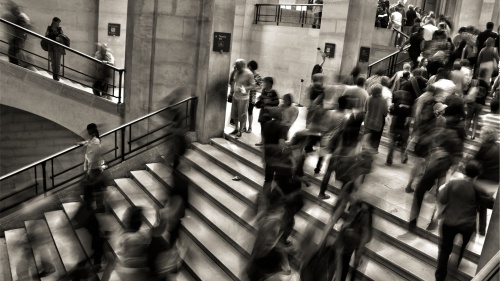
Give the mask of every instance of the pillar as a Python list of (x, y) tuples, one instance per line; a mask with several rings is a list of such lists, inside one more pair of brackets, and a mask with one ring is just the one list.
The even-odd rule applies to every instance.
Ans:
[(500, 216), (499, 218), (500, 207), (499, 196), (497, 195), (494, 205), (488, 228), (482, 250), (477, 267), (476, 274), (495, 256), (500, 249), (499, 245), (500, 229)]
[(199, 142), (208, 143), (211, 137), (221, 137), (223, 134), (226, 110), (227, 91), (229, 76), (231, 68), (231, 53), (221, 53), (212, 51), (212, 48), (214, 32), (219, 32), (232, 33), (234, 28), (235, 2), (224, 0), (204, 0), (202, 18), (203, 20), (200, 32), (200, 52), (198, 64), (198, 75), (196, 93), (198, 97), (198, 103), (196, 121), (196, 131)]
[(456, 13), (459, 15), (456, 24), (459, 27), (472, 25), (482, 30), (486, 27), (483, 26), (479, 26), (479, 21), (481, 13), (484, 0), (477, 0), (473, 1), (463, 0), (458, 0), (456, 5), (457, 5)]
[[(115, 60), (115, 66), (121, 68), (125, 67), (125, 49), (126, 29), (126, 25), (128, 0), (98, 0), (98, 38), (97, 42), (102, 43), (106, 43), (112, 50)], [(115, 23), (120, 24), (120, 36), (108, 36), (108, 23)]]
[(479, 30), (484, 30), (486, 26), (487, 22), (491, 21), (497, 24), (498, 26), (498, 21), (492, 20), (494, 19), (495, 9), (495, 5), (499, 6), (498, 5), (499, 0), (483, 0), (483, 3), (479, 20), (478, 25)]

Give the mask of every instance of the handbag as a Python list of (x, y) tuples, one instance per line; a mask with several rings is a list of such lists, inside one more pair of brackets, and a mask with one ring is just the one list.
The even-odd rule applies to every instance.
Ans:
[(41, 47), (43, 50), (48, 52), (49, 48), (48, 45), (48, 41), (46, 39), (42, 39), (40, 42)]
[(63, 34), (58, 35), (62, 38), (62, 43), (68, 47), (70, 47), (70, 38), (64, 34)]

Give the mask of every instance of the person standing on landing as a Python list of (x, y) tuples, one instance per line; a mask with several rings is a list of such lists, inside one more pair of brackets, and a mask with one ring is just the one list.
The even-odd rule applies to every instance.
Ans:
[[(51, 61), (53, 75), (53, 79), (59, 81), (59, 75), (61, 74), (60, 69), (62, 56), (65, 55), (65, 49), (59, 46), (54, 45), (49, 43), (48, 48), (49, 57)], [(54, 17), (50, 26), (48, 26), (45, 35), (48, 38), (58, 42), (65, 45), (69, 45), (69, 39), (65, 36), (61, 27), (60, 28), (61, 19), (57, 17)]]
[(255, 86), (253, 90), (250, 91), (250, 96), (248, 110), (248, 130), (245, 123), (245, 126), (244, 124), (243, 132), (250, 133), (252, 132), (253, 116), (253, 109), (255, 105), (256, 101), (256, 97), (257, 91), (261, 91), (263, 81), (261, 76), (259, 72), (257, 72), (258, 66), (257, 62), (253, 60), (247, 64), (248, 69), (253, 73)]
[(242, 59), (238, 59), (235, 63), (235, 70), (233, 90), (232, 88), (230, 92), (234, 92), (233, 99), (232, 103), (231, 116), (235, 123), (235, 129), (230, 134), (236, 134), (236, 137), (241, 137), (243, 129), (246, 123), (248, 111), (248, 106), (250, 95), (250, 91), (254, 90), (254, 76), (252, 72), (246, 67), (246, 62)]

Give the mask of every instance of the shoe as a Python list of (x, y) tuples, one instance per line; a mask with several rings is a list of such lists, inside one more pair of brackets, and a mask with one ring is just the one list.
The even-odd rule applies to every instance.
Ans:
[(388, 162), (385, 162), (385, 165), (388, 166), (392, 166), (392, 163)]
[(410, 187), (406, 187), (405, 190), (406, 193), (413, 193), (414, 191), (414, 189)]
[(232, 118), (230, 121), (230, 125), (235, 125), (234, 120)]
[(408, 157), (406, 154), (403, 159), (401, 161), (402, 164), (406, 164), (408, 161)]
[(247, 130), (245, 126), (242, 130), (242, 132), (245, 132), (246, 134)]
[(239, 131), (235, 129), (236, 130), (234, 130), (229, 134), (233, 135), (238, 133)]
[(286, 240), (285, 242), (285, 246), (288, 247), (292, 246), (293, 243), (289, 240)]
[(247, 129), (249, 130), (246, 131), (246, 133), (251, 133), (252, 132), (252, 128), (251, 127)]
[(238, 137), (238, 138), (242, 136), (242, 132), (240, 131), (236, 133), (236, 137)]
[(471, 140), (474, 140), (475, 138), (475, 136), (471, 136)]
[(260, 143), (256, 143), (255, 146), (263, 146), (263, 144), (261, 141)]
[(241, 179), (237, 176), (236, 176), (231, 179), (234, 181), (240, 181)]
[(318, 198), (322, 200), (326, 200), (330, 198), (330, 196), (326, 194), (321, 194), (321, 192), (318, 196)]
[(416, 219), (412, 219), (414, 220), (410, 220), (408, 228), (410, 232), (415, 232), (417, 228), (417, 223)]
[(436, 229), (438, 225), (437, 221), (436, 220), (432, 220), (426, 228), (426, 230), (432, 231)]

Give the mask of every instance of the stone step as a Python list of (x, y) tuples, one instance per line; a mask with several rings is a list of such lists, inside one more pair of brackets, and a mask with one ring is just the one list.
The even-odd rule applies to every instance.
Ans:
[[(246, 206), (237, 207), (234, 202), (229, 204), (227, 209), (234, 213), (239, 213), (240, 220), (247, 221), (250, 227), (255, 232), (255, 222), (249, 221), (246, 211), (251, 209), (255, 209), (256, 202), (255, 189), (243, 181), (237, 182), (231, 180), (232, 175), (224, 170), (220, 171), (217, 165), (195, 151), (189, 151), (185, 158), (203, 174), (202, 176), (194, 176), (195, 173), (190, 170), (187, 176), (196, 185), (198, 190), (207, 189), (207, 195), (218, 202), (213, 204), (219, 206), (226, 205), (229, 200), (236, 201), (236, 197), (230, 198), (227, 194), (231, 195), (240, 193), (239, 197), (247, 194), (250, 196), (243, 202), (253, 202)], [(401, 276), (395, 274), (385, 267), (368, 257), (366, 257), (366, 262), (363, 267), (358, 269), (365, 277), (371, 280), (403, 280)], [(296, 244), (301, 235), (310, 227), (311, 218), (304, 215), (296, 215), (295, 218), (294, 232), (292, 234), (292, 242)], [(210, 185), (216, 185), (214, 179), (219, 179), (218, 186), (224, 187), (224, 190), (211, 188)], [(319, 243), (319, 230), (313, 238), (316, 243)], [(214, 175), (209, 178), (204, 177), (207, 173)], [(312, 209), (306, 205), (303, 210)], [(386, 276), (392, 276), (392, 279), (386, 279)], [(378, 276), (384, 276), (384, 278), (379, 278)], [(226, 210), (227, 214), (230, 211)]]
[(72, 227), (77, 235), (80, 243), (83, 247), (87, 256), (89, 257), (93, 255), (93, 250), (91, 246), (92, 238), (89, 232), (84, 228), (77, 228), (72, 220), (74, 218), (82, 204), (81, 202), (70, 202), (62, 204), (63, 209), (66, 213), (67, 217), (68, 217)]
[[(314, 194), (310, 194), (305, 201), (305, 205), (302, 211), (307, 214), (306, 219), (310, 221), (316, 219), (324, 226), (330, 216), (330, 214), (323, 208), (319, 208), (319, 204), (325, 204), (319, 200), (315, 202), (309, 199), (316, 200), (315, 196), (319, 193), (319, 187)], [(242, 163), (233, 164), (233, 162), (238, 160), (225, 157), (224, 159), (220, 158), (211, 159), (220, 163), (226, 163), (226, 165), (237, 166), (242, 169), (239, 172), (235, 171), (243, 180), (244, 176), (249, 177), (253, 174), (247, 170), (252, 169), (250, 168), (241, 167)], [(374, 255), (373, 258), (377, 258), (382, 261), (389, 262), (393, 265), (397, 265), (398, 260), (392, 260), (390, 256), (384, 256), (385, 260), (379, 257)], [(258, 188), (261, 182), (263, 182), (263, 177), (261, 173), (260, 176), (252, 179), (254, 186)], [(431, 268), (436, 265), (436, 261), (429, 258), (427, 263), (421, 263), (421, 266), (427, 266)], [(476, 268), (469, 262), (465, 262), (463, 266), (469, 273)], [(409, 277), (418, 277), (417, 272), (413, 272), (401, 271), (400, 274)], [(392, 245), (387, 245), (381, 241), (378, 237), (374, 237), (373, 243), (380, 243), (386, 247), (395, 247)], [(236, 154), (243, 158), (248, 159), (249, 155), (248, 154), (243, 154), (244, 151), (238, 151)], [(413, 256), (403, 254), (401, 258), (412, 260)], [(217, 151), (209, 152), (210, 156), (216, 157)], [(426, 245), (433, 246), (432, 242), (423, 240)], [(205, 151), (211, 148), (205, 145), (202, 149)], [(376, 248), (373, 248), (373, 253), (377, 253)], [(382, 229), (378, 232), (384, 233), (384, 229)], [(394, 241), (394, 245), (400, 242), (398, 241)], [(233, 147), (234, 151), (238, 149), (237, 147)], [(437, 245), (434, 245), (437, 253)], [(221, 141), (227, 142), (225, 139)], [(195, 148), (198, 144), (194, 144)], [(220, 153), (217, 157), (221, 157)], [(254, 163), (255, 167), (258, 164)], [(417, 261), (411, 261), (415, 263)], [(426, 280), (425, 278), (420, 280)]]
[(64, 275), (66, 272), (59, 256), (59, 254), (53, 240), (47, 224), (45, 220), (29, 220), (25, 222), (25, 226), (34, 255), (40, 257), (34, 259), (37, 264), (37, 268), (41, 271), (41, 269), (50, 270), (50, 268), (44, 268), (44, 263), (46, 262), (50, 264), (55, 271), (46, 277), (41, 278), (42, 281), (59, 280), (60, 276)]
[[(371, 204), (375, 207), (375, 217), (390, 224), (399, 228), (405, 230), (410, 212), (401, 206), (378, 200), (371, 194), (361, 189), (357, 191), (365, 201)], [(231, 155), (254, 169), (258, 169), (263, 171), (263, 166), (262, 161), (257, 153), (258, 150), (248, 144), (233, 138), (227, 138), (231, 142), (236, 143), (236, 145), (231, 145), (227, 140), (219, 139), (212, 139), (214, 145), (226, 152), (230, 154), (230, 149), (235, 151)], [(419, 227), (417, 232), (419, 236), (424, 238), (437, 245), (441, 239), (437, 230), (430, 232), (425, 229), (429, 221), (424, 217), (420, 217), (418, 225)], [(479, 262), (479, 256), (481, 253), (482, 245), (482, 241), (476, 242), (471, 240), (465, 253), (466, 258), (475, 263)], [(318, 200), (316, 197), (319, 191), (316, 186), (320, 185), (323, 175), (313, 177), (309, 177), (313, 182), (310, 188), (302, 188), (310, 193), (310, 197)], [(340, 193), (341, 182), (335, 180), (333, 174), (328, 189), (334, 194)], [(400, 199), (393, 192), (384, 192), (383, 195), (393, 203)], [(379, 177), (371, 178), (369, 174), (364, 182), (370, 182), (376, 186), (379, 185), (378, 181), (384, 181), (390, 179), (376, 179)], [(387, 174), (385, 170), (395, 169), (392, 167), (383, 166), (384, 171), (380, 171), (379, 174)], [(328, 200), (319, 203), (323, 204), (323, 202), (331, 205), (333, 201), (334, 196)], [(410, 205), (414, 194), (408, 194), (409, 200), (406, 204)], [(423, 209), (421, 213), (425, 213), (426, 203), (424, 200)], [(313, 157), (307, 157), (312, 158), (310, 162), (315, 163), (317, 158)], [(456, 246), (454, 250), (457, 254), (460, 248)], [(427, 207), (428, 210), (432, 210), (433, 205)], [(307, 170), (313, 171), (310, 165)], [(311, 192), (311, 188), (316, 190)], [(484, 238), (478, 239), (483, 241)], [(376, 185), (373, 181), (377, 181)], [(384, 154), (383, 159), (386, 159)], [(396, 245), (401, 245), (397, 242)]]
[(10, 263), (7, 251), (7, 247), (6, 243), (5, 238), (0, 238), (0, 279), (3, 280), (8, 281), (12, 281), (12, 277), (10, 267)]
[(5, 231), (5, 238), (7, 251), (9, 259), (12, 280), (40, 280), (34, 257), (25, 228), (19, 228)]
[(144, 192), (137, 184), (133, 179), (127, 178), (121, 179), (115, 179), (115, 183), (116, 183), (119, 190), (130, 203), (136, 206), (139, 206), (143, 208), (144, 215), (146, 218), (146, 222), (150, 227), (155, 225), (157, 217), (156, 216), (157, 210), (158, 208), (153, 200), (147, 195)]
[(167, 188), (149, 172), (144, 170), (140, 170), (136, 171), (131, 171), (130, 173), (132, 177), (143, 189), (158, 206), (163, 206), (166, 201), (169, 197)]
[(60, 210), (45, 213), (45, 217), (61, 259), (66, 271), (72, 270), (79, 262), (85, 262), (86, 266), (91, 266), (88, 261), (88, 257), (83, 249), (75, 232), (70, 224), (70, 222), (64, 211)]
[[(184, 263), (186, 267), (182, 276), (186, 277), (186, 280), (196, 279), (197, 280), (231, 280), (211, 259), (211, 258), (204, 253), (202, 249), (198, 247), (184, 231), (181, 231), (180, 238), (188, 249), (184, 258)], [(128, 206), (130, 206), (132, 200), (126, 199), (123, 195), (121, 191), (114, 187), (108, 187), (108, 203), (112, 212), (123, 227), (123, 220), (122, 222), (123, 215)], [(145, 231), (151, 227), (146, 223), (144, 223), (141, 228)], [(190, 275), (194, 277), (196, 278), (190, 278)]]
[(212, 259), (218, 266), (222, 268), (227, 275), (231, 277), (232, 280), (240, 280), (242, 271), (247, 263), (247, 259), (216, 232), (212, 229), (190, 210), (186, 210), (186, 217), (182, 219), (182, 225), (192, 240), (196, 241), (199, 247), (203, 249)]

